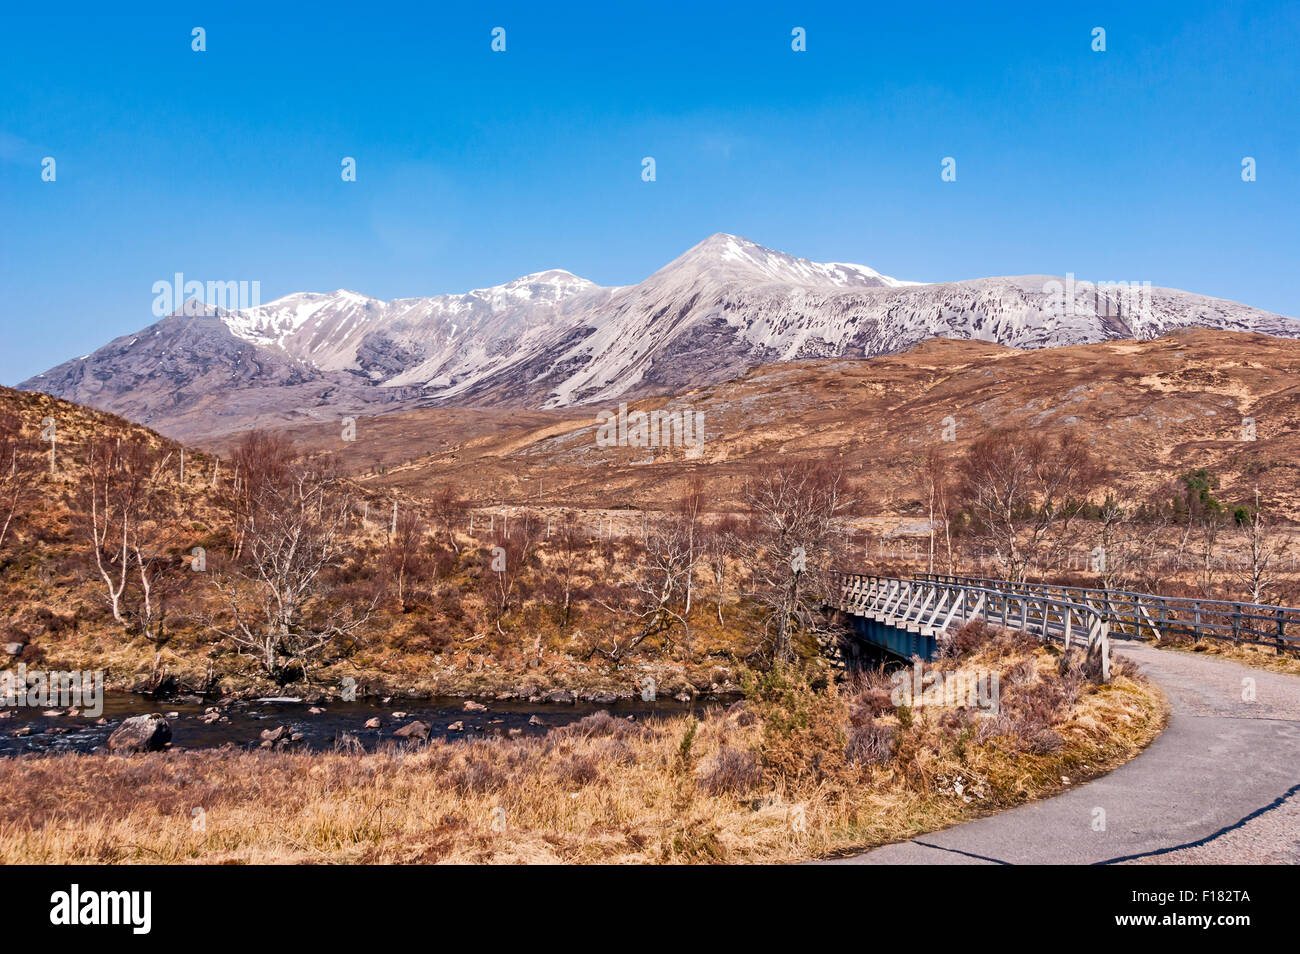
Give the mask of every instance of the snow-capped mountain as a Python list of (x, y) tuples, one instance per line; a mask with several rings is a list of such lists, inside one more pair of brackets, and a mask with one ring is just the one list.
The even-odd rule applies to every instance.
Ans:
[(925, 284), (896, 280), (863, 265), (812, 262), (721, 233), (709, 237), (636, 285), (605, 288), (563, 270), (549, 270), (462, 294), (384, 301), (349, 291), (292, 294), (251, 310), (223, 311), (189, 302), (177, 313), (20, 385), (115, 412), (181, 437), (214, 434), (278, 420), (325, 419), (439, 402), (558, 407), (657, 393), (671, 393), (733, 377), (755, 365), (774, 361), (893, 353), (933, 336), (986, 340), (1020, 348), (1038, 348), (1122, 338), (1151, 338), (1191, 325), (1300, 337), (1300, 322), (1228, 301), (1163, 288), (1095, 286), (1045, 275)]

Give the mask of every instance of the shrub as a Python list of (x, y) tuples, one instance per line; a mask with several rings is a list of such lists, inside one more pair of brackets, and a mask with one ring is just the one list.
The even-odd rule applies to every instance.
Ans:
[(758, 785), (762, 778), (761, 760), (755, 752), (723, 744), (704, 767), (701, 778), (702, 787), (709, 794), (715, 796), (725, 794), (737, 795), (745, 793)]
[(645, 733), (645, 726), (638, 722), (614, 717), (611, 713), (605, 710), (600, 710), (562, 727), (553, 730), (549, 735), (561, 738), (594, 738), (607, 737), (615, 739), (637, 738)]
[(580, 754), (576, 753), (570, 755), (558, 764), (555, 771), (557, 780), (563, 785), (581, 787), (596, 781), (600, 778), (599, 763), (595, 757), (589, 754)]
[(814, 688), (818, 675), (793, 666), (778, 665), (758, 676), (746, 673), (743, 681), (746, 693), (762, 723), (761, 759), (766, 773), (772, 779), (795, 783), (807, 781), (817, 782), (837, 775), (845, 765), (846, 736), (843, 728), (848, 721), (847, 707), (835, 686), (831, 685), (821, 691)]
[(861, 766), (883, 765), (893, 758), (895, 747), (895, 732), (891, 727), (879, 724), (869, 717), (864, 721), (851, 727), (845, 756), (850, 763)]
[(955, 659), (970, 655), (987, 645), (994, 637), (995, 631), (983, 618), (977, 617), (964, 625), (950, 637), (942, 648), (942, 656), (947, 659)]
[(482, 755), (467, 753), (463, 763), (450, 771), (448, 780), (453, 789), (462, 795), (471, 793), (480, 794), (497, 791), (505, 787), (509, 779), (490, 759)]

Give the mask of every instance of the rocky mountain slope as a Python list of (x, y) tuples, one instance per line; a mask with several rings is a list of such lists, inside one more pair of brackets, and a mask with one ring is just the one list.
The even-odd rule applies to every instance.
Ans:
[(732, 379), (758, 365), (787, 361), (894, 354), (932, 336), (984, 341), (1025, 349), (1121, 339), (1149, 340), (1181, 327), (1198, 326), (1300, 338), (1300, 322), (1240, 304), (1165, 288), (1095, 286), (1047, 276), (1025, 276), (930, 284), (899, 281), (857, 264), (811, 262), (722, 233), (710, 237), (636, 285), (606, 289), (562, 270), (545, 271), (465, 294), (385, 302), (348, 291), (292, 294), (255, 309), (231, 312), (190, 302), (176, 314), (20, 385), (128, 416), (171, 435), (198, 439), (269, 423), (321, 420), (433, 405), (562, 408), (679, 391)]

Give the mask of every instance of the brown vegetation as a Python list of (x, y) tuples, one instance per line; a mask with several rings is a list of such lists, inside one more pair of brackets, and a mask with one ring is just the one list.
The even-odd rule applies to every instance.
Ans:
[(857, 850), (905, 838), (1050, 794), (1103, 773), (1136, 754), (1160, 729), (1164, 711), (1155, 691), (1122, 668), (1111, 685), (1094, 685), (1081, 677), (1075, 660), (1013, 635), (984, 631), (962, 641), (967, 648), (924, 674), (998, 672), (1003, 688), (998, 712), (893, 705), (884, 673), (843, 689), (819, 683), (817, 672), (780, 666), (750, 678), (748, 700), (702, 717), (636, 723), (600, 713), (540, 738), (410, 745), (372, 754), (291, 754), (235, 751), (175, 752), (132, 758), (99, 755), (29, 758), (0, 781), (0, 862), (402, 862), (577, 862), (686, 863), (794, 861)]

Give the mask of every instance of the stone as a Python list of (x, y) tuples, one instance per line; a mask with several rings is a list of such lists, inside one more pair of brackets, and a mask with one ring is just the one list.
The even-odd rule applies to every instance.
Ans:
[(547, 724), (542, 720), (535, 714), (529, 717), (529, 725), (538, 726), (544, 726)]
[(4, 649), (5, 653), (11, 656), (20, 656), (25, 647), (25, 644), (20, 642), (11, 642), (4, 645)]
[(377, 717), (373, 717), (365, 722), (364, 727), (368, 729), (379, 729), (382, 724), (381, 719)]
[(467, 700), (463, 707), (464, 711), (473, 712), (480, 712), (487, 711), (488, 707), (473, 700)]
[(130, 754), (140, 752), (162, 751), (172, 739), (172, 732), (169, 724), (161, 714), (154, 713), (127, 718), (109, 737), (107, 744), (109, 751), (116, 754)]
[(281, 725), (273, 729), (262, 730), (260, 737), (262, 741), (274, 744), (284, 739), (289, 731), (286, 726)]
[(427, 739), (429, 735), (429, 726), (422, 721), (416, 720), (399, 729), (394, 732), (395, 737), (406, 738)]
[(447, 731), (464, 731), (464, 725), (463, 721), (457, 721), (449, 724), (447, 727)]
[(574, 694), (566, 690), (553, 690), (544, 697), (546, 702), (553, 703), (565, 703), (572, 704), (575, 700)]
[(317, 706), (313, 706), (308, 710), (310, 714), (317, 715), (324, 713), (326, 709)]
[(55, 717), (63, 715), (63, 710), (57, 709), (52, 709), (48, 710), (44, 710), (41, 714), (45, 717)]
[(408, 713), (401, 711), (396, 712), (392, 713), (392, 718), (397, 719), (403, 719), (407, 717)]

